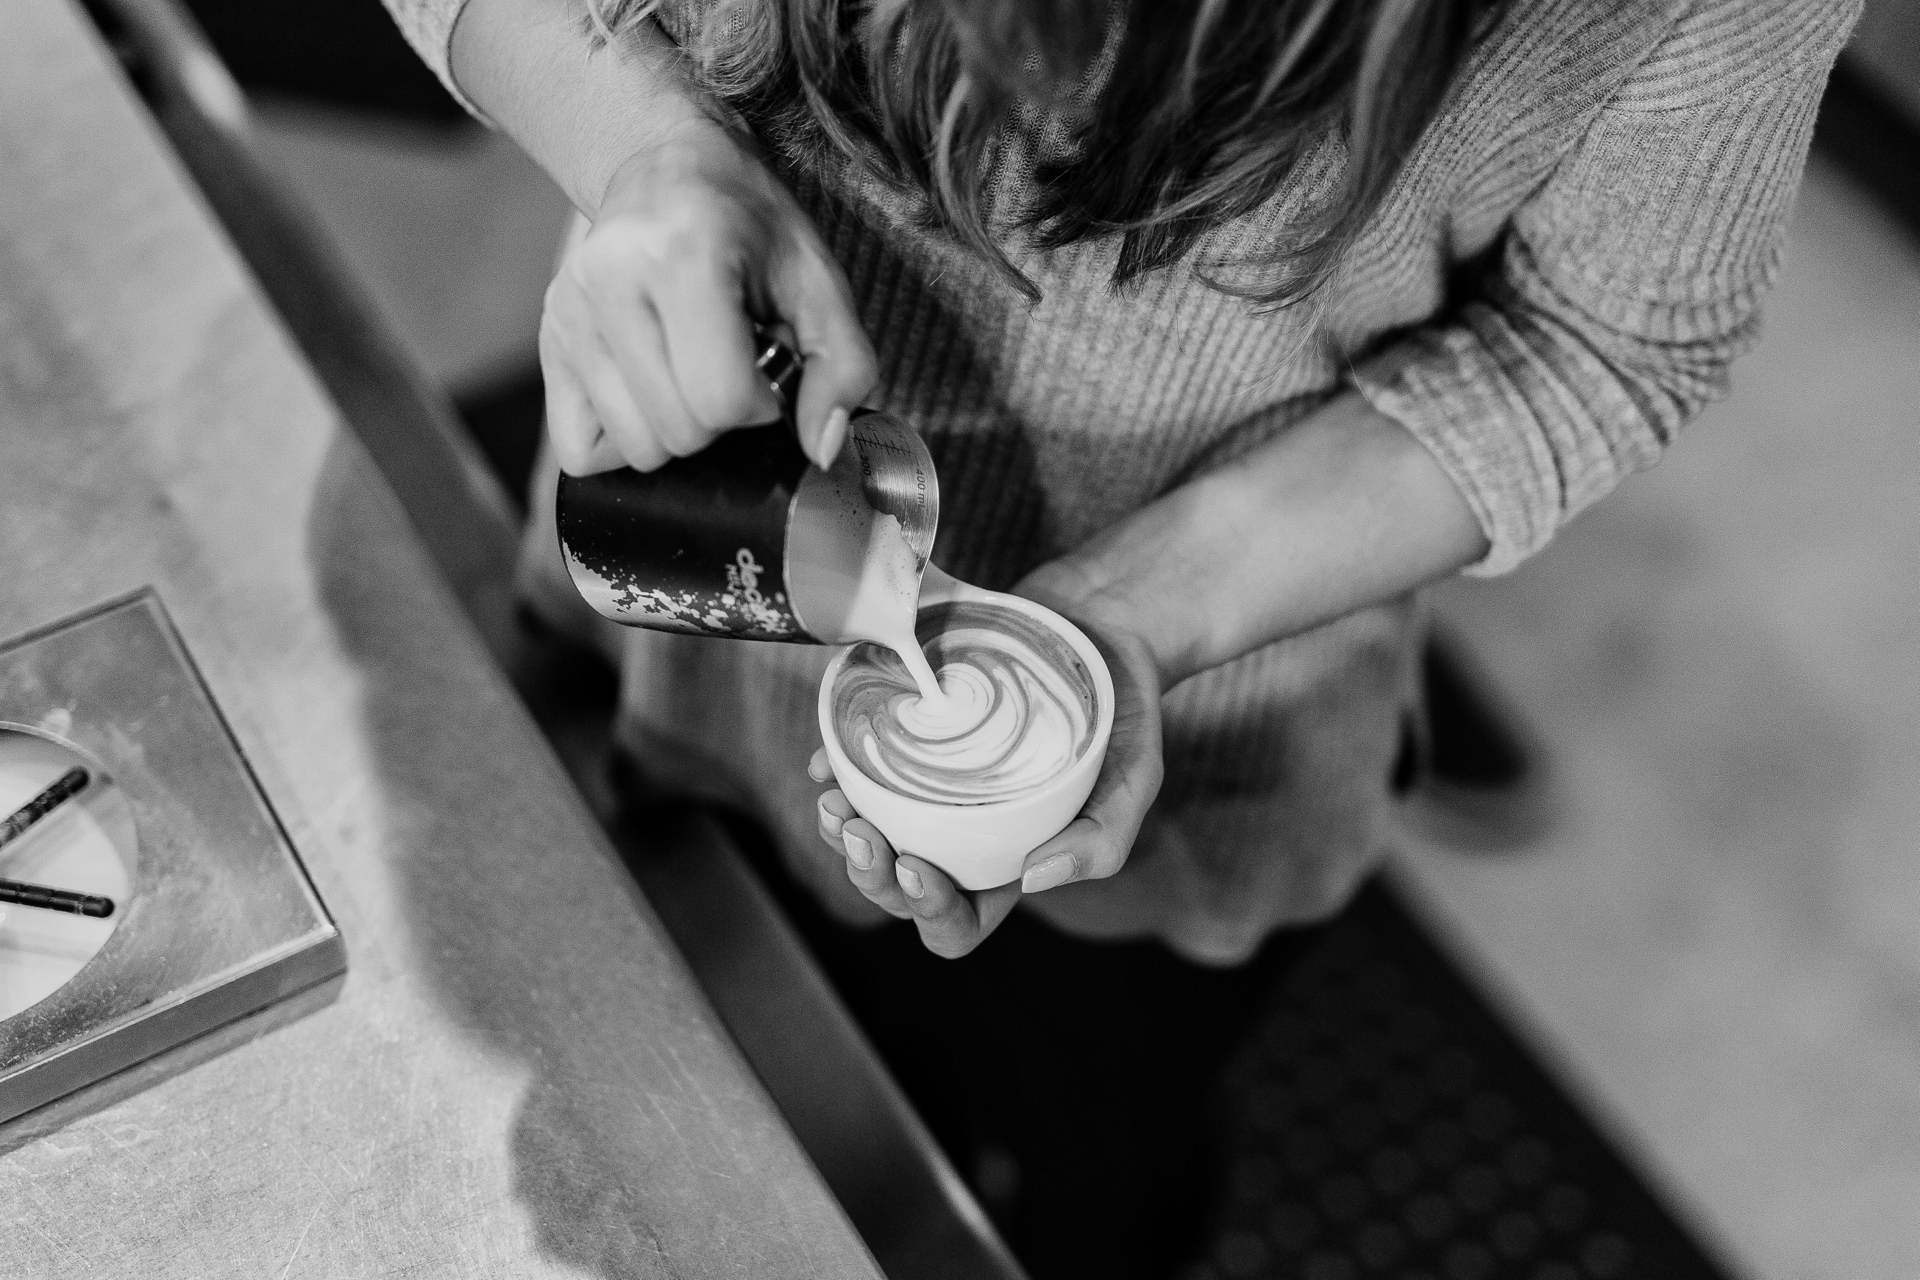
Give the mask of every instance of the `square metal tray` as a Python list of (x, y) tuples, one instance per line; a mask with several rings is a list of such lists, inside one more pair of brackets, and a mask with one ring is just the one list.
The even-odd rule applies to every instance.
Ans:
[(55, 993), (0, 1023), (0, 1123), (340, 975), (347, 968), (343, 941), (157, 595), (150, 588), (0, 645), (0, 727), (21, 728), (63, 739), (100, 762), (130, 803), (139, 850), (127, 913), (100, 951)]

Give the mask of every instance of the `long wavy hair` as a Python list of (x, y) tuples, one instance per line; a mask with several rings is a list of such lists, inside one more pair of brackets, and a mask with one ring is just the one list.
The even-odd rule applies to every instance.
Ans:
[[(1199, 264), (1209, 283), (1267, 306), (1285, 306), (1312, 296), (1334, 272), (1344, 247), (1380, 202), (1451, 83), (1478, 26), (1501, 0), (694, 0), (681, 47), (698, 82), (733, 108), (776, 150), (837, 160), (921, 198), (925, 219), (996, 266), (1031, 298), (1039, 293), (1002, 252), (998, 234), (1021, 229), (1043, 250), (1118, 234), (1115, 288), (1184, 258), (1208, 230), (1258, 209), (1323, 144), (1344, 142), (1344, 155), (1325, 194), (1278, 235), (1267, 256), (1230, 286)], [(994, 209), (992, 173), (1010, 145), (1010, 130), (1039, 121), (1063, 129), (1067, 160), (1037, 167), (1021, 209)], [(661, 0), (586, 0), (593, 24), (611, 42), (624, 26), (652, 17)]]

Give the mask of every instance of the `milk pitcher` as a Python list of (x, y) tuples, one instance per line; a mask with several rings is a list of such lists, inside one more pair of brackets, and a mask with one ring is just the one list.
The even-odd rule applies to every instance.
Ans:
[(575, 587), (598, 613), (618, 623), (671, 632), (754, 640), (838, 644), (855, 639), (844, 631), (848, 603), (866, 570), (867, 529), (877, 517), (893, 516), (915, 558), (914, 574), (925, 574), (937, 527), (939, 498), (932, 458), (915, 431), (882, 413), (860, 410), (849, 422), (847, 440), (830, 470), (821, 471), (803, 454), (792, 420), (802, 362), (791, 349), (768, 335), (761, 335), (757, 364), (781, 401), (782, 422), (726, 432), (701, 452), (645, 473), (623, 468), (583, 477), (561, 476), (555, 500), (561, 552)]

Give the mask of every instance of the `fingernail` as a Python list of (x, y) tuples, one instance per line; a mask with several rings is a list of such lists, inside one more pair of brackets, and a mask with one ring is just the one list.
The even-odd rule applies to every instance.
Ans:
[(1056, 855), (1025, 871), (1022, 878), (1022, 893), (1037, 893), (1053, 888), (1065, 882), (1072, 876), (1074, 868), (1072, 859), (1065, 855)]
[(921, 876), (914, 870), (902, 862), (896, 862), (896, 878), (901, 888), (909, 898), (918, 899), (923, 897), (925, 891)]
[(821, 824), (834, 834), (840, 834), (845, 821), (822, 804), (818, 806)]
[(863, 871), (871, 869), (874, 864), (874, 851), (870, 843), (864, 839), (851, 833), (844, 833), (843, 839), (849, 859), (856, 868)]
[(816, 463), (824, 470), (830, 468), (845, 440), (850, 417), (844, 408), (836, 407), (830, 411), (823, 428), (818, 445), (819, 457)]

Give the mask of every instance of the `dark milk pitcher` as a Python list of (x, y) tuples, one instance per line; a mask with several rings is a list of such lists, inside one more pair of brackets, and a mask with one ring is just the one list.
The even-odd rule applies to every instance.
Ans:
[(644, 473), (626, 467), (583, 477), (561, 475), (555, 501), (562, 554), (575, 587), (596, 611), (615, 622), (664, 631), (755, 640), (837, 644), (853, 639), (839, 630), (865, 542), (850, 541), (849, 529), (864, 529), (876, 512), (897, 517), (920, 574), (925, 572), (938, 524), (938, 485), (930, 455), (915, 431), (882, 413), (858, 410), (849, 423), (847, 439), (829, 472), (818, 469), (801, 450), (792, 414), (803, 363), (789, 347), (761, 333), (762, 351), (756, 363), (783, 405), (782, 422), (728, 431), (700, 452)]

